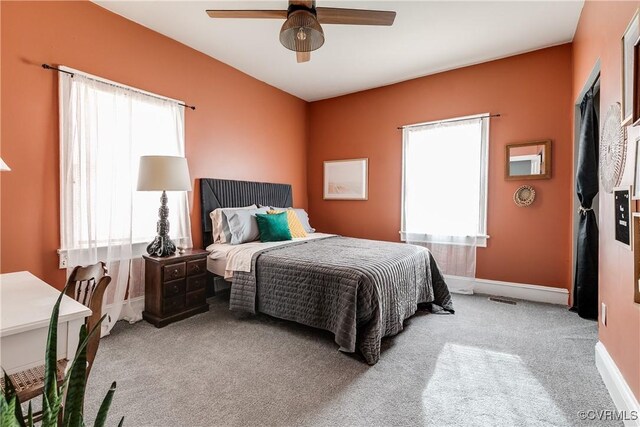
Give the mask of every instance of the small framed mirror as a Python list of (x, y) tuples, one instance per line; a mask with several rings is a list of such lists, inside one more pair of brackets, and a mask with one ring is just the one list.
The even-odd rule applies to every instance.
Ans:
[(505, 172), (505, 178), (508, 180), (518, 180), (547, 179), (551, 178), (551, 162), (552, 158), (551, 145), (551, 140), (542, 140), (523, 143), (508, 144), (506, 147)]

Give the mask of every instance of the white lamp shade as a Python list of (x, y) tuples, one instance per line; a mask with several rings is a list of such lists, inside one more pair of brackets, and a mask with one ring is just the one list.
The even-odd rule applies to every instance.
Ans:
[(0, 158), (0, 171), (11, 171), (11, 170), (7, 164)]
[(137, 187), (137, 191), (192, 191), (191, 182), (189, 174), (187, 161), (185, 157), (165, 156), (141, 156), (140, 158), (138, 182)]

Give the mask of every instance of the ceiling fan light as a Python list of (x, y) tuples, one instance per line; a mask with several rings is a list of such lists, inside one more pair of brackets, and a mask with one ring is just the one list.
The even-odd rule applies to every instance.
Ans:
[(324, 33), (314, 14), (305, 10), (298, 10), (291, 13), (283, 25), (280, 32), (280, 42), (287, 49), (298, 52), (309, 52), (319, 49), (324, 43)]

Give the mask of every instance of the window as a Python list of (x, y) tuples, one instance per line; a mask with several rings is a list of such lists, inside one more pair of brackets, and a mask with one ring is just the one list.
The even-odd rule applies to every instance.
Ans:
[(486, 246), (486, 214), (488, 147), (488, 114), (476, 116), (464, 117), (436, 123), (429, 123), (406, 127), (403, 131), (403, 188), (402, 225), (401, 236), (403, 241), (407, 241)]
[[(61, 224), (61, 244), (63, 250), (84, 250), (94, 248), (111, 248), (117, 245), (140, 244), (138, 249), (115, 258), (139, 256), (146, 245), (156, 234), (160, 192), (136, 192), (139, 158), (143, 155), (167, 155), (184, 156), (184, 110), (177, 102), (72, 70), (74, 76), (60, 72), (60, 120)], [(169, 193), (171, 237), (178, 244), (191, 244), (187, 193)]]

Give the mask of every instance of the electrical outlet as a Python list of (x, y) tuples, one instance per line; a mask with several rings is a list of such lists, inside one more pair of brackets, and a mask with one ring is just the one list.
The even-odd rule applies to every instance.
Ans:
[(66, 269), (67, 267), (67, 261), (68, 261), (67, 257), (67, 253), (65, 252), (58, 251), (59, 259), (59, 269)]
[(601, 318), (601, 322), (603, 326), (606, 326), (607, 324), (607, 307), (605, 303), (603, 301), (601, 304), (601, 315), (600, 313)]

